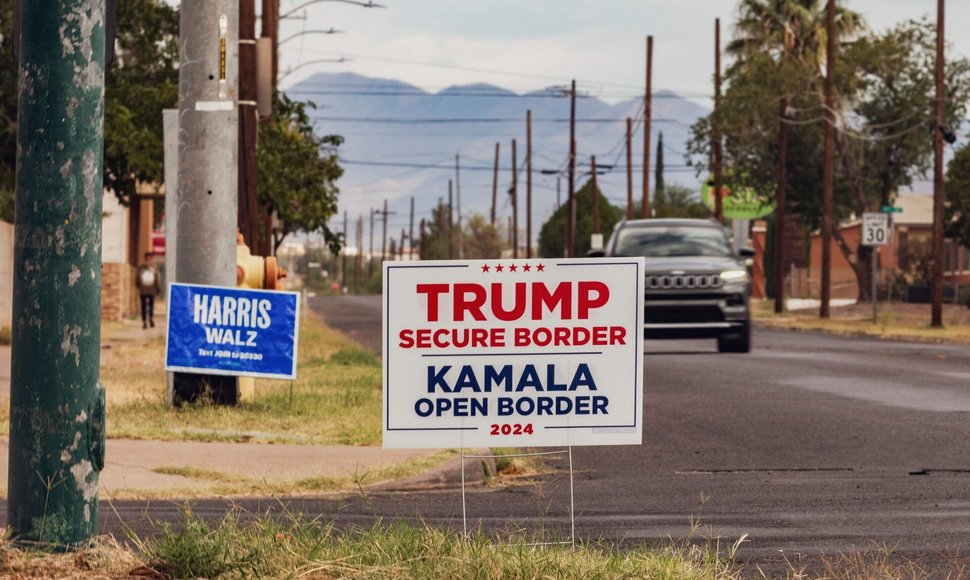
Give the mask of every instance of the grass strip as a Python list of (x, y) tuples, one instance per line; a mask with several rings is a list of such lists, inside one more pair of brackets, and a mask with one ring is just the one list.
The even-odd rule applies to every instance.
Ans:
[(101, 373), (108, 399), (108, 438), (208, 441), (257, 441), (279, 443), (350, 445), (378, 445), (381, 440), (381, 371), (379, 358), (311, 316), (301, 321), (298, 379), (294, 382), (257, 380), (255, 399), (230, 407), (200, 403), (171, 408), (165, 402), (164, 344), (161, 340), (113, 343), (105, 357)]

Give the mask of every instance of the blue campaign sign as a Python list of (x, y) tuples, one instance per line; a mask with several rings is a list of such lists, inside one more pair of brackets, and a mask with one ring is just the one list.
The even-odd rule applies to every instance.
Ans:
[(168, 334), (166, 348), (166, 370), (171, 371), (284, 379), (295, 379), (299, 313), (299, 293), (254, 290), (174, 283), (170, 286), (168, 305)]

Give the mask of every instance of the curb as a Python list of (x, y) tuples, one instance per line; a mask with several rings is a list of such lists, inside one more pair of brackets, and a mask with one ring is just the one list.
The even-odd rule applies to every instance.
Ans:
[[(375, 491), (409, 491), (435, 489), (445, 489), (460, 488), (462, 480), (462, 459), (458, 457), (439, 467), (409, 478), (374, 485), (368, 488)], [(477, 449), (475, 450), (466, 450), (464, 465), (465, 486), (480, 486), (496, 474), (495, 458), (489, 449)]]

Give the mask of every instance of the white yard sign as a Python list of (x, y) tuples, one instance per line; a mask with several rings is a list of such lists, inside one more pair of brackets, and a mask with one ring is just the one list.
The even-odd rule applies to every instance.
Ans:
[(885, 213), (868, 212), (863, 214), (862, 245), (871, 246), (885, 245), (889, 243), (891, 232), (889, 221), (889, 215)]
[(593, 259), (388, 262), (384, 267), (383, 445), (388, 448), (531, 447), (546, 446), (638, 444), (642, 443), (643, 328), (644, 263), (642, 258), (603, 258)]

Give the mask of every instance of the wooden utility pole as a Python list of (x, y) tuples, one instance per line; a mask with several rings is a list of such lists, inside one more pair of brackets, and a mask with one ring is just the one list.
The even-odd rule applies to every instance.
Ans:
[(278, 53), (279, 25), (280, 9), (279, 11), (280, 0), (262, 0), (262, 10), (261, 15), (262, 21), (260, 37), (271, 39), (272, 64), (271, 76), (272, 80), (272, 89), (276, 90), (278, 75)]
[[(276, 91), (279, 73), (278, 42), (279, 38), (280, 0), (262, 0), (260, 38), (270, 38), (269, 42), (271, 49), (271, 93)], [(273, 248), (272, 229), (272, 212), (269, 207), (260, 203), (257, 212), (257, 219), (262, 222), (261, 227), (257, 226), (253, 228), (261, 232), (258, 243), (254, 240), (251, 244), (258, 254), (266, 256), (272, 255)]]
[(461, 204), (460, 175), (460, 168), (459, 155), (455, 154), (455, 189), (457, 205), (457, 224), (458, 234), (457, 238), (458, 252), (459, 259), (464, 259), (463, 244), (463, 236)]
[(526, 258), (531, 260), (532, 254), (532, 157), (532, 117), (531, 110), (527, 110), (527, 147), (526, 162), (527, 166), (526, 217)]
[(238, 212), (237, 225), (245, 240), (252, 248), (258, 248), (259, 220), (257, 188), (257, 142), (258, 122), (256, 76), (256, 23), (255, 0), (239, 0), (239, 118)]
[(419, 259), (425, 259), (426, 255), (426, 220), (422, 217), (419, 228), (420, 234), (420, 238)]
[(413, 260), (414, 248), (415, 243), (414, 232), (415, 199), (412, 195), (410, 202), (409, 234), (408, 241), (409, 239), (409, 260)]
[(626, 219), (630, 220), (634, 218), (633, 199), (633, 185), (632, 162), (632, 118), (626, 117), (626, 164), (627, 186), (627, 206)]
[(599, 196), (597, 184), (597, 170), (596, 157), (594, 154), (591, 158), (592, 189), (593, 199), (592, 203), (593, 221), (593, 234), (600, 234), (600, 227)]
[(508, 238), (509, 238), (508, 242), (510, 247), (514, 247), (513, 228), (512, 222), (513, 220), (512, 216), (508, 216)]
[(779, 147), (778, 186), (776, 197), (775, 263), (774, 282), (775, 299), (774, 310), (778, 314), (784, 312), (784, 301), (785, 291), (784, 286), (786, 263), (785, 257), (786, 231), (787, 165), (788, 139), (788, 128), (787, 115), (788, 101), (787, 97), (781, 99), (779, 114)]
[(720, 19), (716, 17), (715, 22), (715, 77), (714, 110), (711, 132), (712, 138), (712, 147), (714, 171), (714, 187), (713, 191), (715, 207), (715, 220), (724, 223), (722, 194), (723, 184), (723, 172), (722, 145), (720, 131), (720, 121), (719, 117), (721, 90), (721, 66)]
[(341, 253), (341, 286), (348, 286), (347, 277), (347, 253), (348, 231), (348, 213), (345, 209), (344, 213), (343, 226), (343, 240), (344, 244)]
[(568, 167), (568, 189), (566, 231), (566, 240), (565, 257), (573, 257), (575, 213), (575, 204), (574, 200), (575, 192), (575, 166), (576, 150), (575, 131), (576, 109), (576, 83), (574, 79), (571, 84), (570, 95), (570, 124), (569, 135), (570, 137)]
[(382, 251), (381, 266), (383, 269), (383, 264), (386, 259), (387, 247), (387, 233), (388, 211), (388, 202), (386, 198), (384, 201), (382, 216), (383, 220)]
[(454, 259), (454, 237), (453, 233), (454, 229), (453, 198), (453, 180), (448, 180), (448, 224), (447, 228), (448, 236), (448, 259)]
[(642, 189), (643, 196), (641, 212), (641, 218), (650, 218), (650, 201), (649, 197), (650, 191), (649, 182), (650, 174), (650, 145), (652, 126), (652, 71), (653, 49), (653, 35), (647, 37), (646, 70), (646, 88), (644, 102), (644, 137)]
[(945, 64), (944, 60), (945, 24), (945, 11), (944, 0), (937, 0), (938, 7), (935, 74), (935, 102), (933, 136), (934, 152), (934, 188), (933, 211), (933, 257), (931, 327), (938, 328), (943, 327), (942, 316), (944, 257), (943, 221), (944, 217), (944, 180), (943, 135), (945, 88)]
[(496, 225), (496, 212), (497, 194), (498, 182), (499, 164), (500, 144), (496, 142), (495, 149), (495, 153), (493, 171), (492, 200), (490, 219), (490, 223), (494, 228)]
[(517, 156), (516, 141), (514, 138), (511, 143), (512, 152), (512, 184), (510, 192), (512, 199), (512, 219), (513, 259), (518, 259), (518, 248), (519, 244), (518, 233), (518, 218), (517, 195)]
[(354, 274), (354, 293), (359, 293), (361, 284), (362, 252), (361, 253), (362, 242), (363, 216), (359, 215), (356, 225), (355, 239), (356, 249), (354, 264), (355, 265)]
[(836, 103), (835, 98), (836, 33), (835, 22), (835, 0), (828, 0), (826, 18), (827, 37), (826, 64), (826, 106), (825, 115), (823, 189), (822, 257), (820, 318), (826, 319), (830, 317), (831, 279), (831, 250), (833, 215), (834, 147), (836, 117), (835, 112)]
[(370, 226), (369, 233), (370, 239), (368, 261), (368, 277), (373, 276), (373, 266), (374, 244), (374, 216), (379, 210), (371, 208), (370, 215)]
[(405, 239), (408, 239), (406, 231), (403, 227), (401, 230), (400, 242), (398, 250), (398, 260), (403, 262), (404, 258), (404, 245)]

